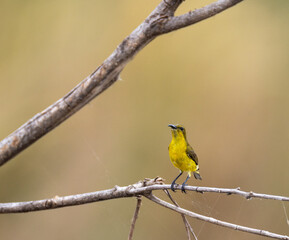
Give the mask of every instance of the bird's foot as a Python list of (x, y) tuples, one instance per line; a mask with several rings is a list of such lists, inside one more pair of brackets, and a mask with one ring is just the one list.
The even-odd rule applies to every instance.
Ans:
[(171, 185), (171, 189), (174, 193), (175, 192), (175, 188), (174, 187), (175, 184), (174, 181)]
[(186, 185), (187, 184), (183, 183), (181, 188), (181, 192), (186, 193), (185, 187)]

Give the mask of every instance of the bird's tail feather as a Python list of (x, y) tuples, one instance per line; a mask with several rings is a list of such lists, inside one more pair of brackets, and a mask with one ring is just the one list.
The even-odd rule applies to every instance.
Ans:
[(196, 172), (193, 172), (195, 178), (201, 180), (202, 180), (202, 179), (198, 171), (194, 171)]

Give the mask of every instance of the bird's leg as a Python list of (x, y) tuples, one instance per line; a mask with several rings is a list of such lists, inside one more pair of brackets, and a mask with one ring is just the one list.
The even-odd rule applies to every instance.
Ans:
[(176, 181), (183, 173), (181, 170), (180, 173), (173, 181), (171, 185), (171, 189), (174, 193), (175, 191), (174, 186)]
[(183, 193), (187, 193), (186, 192), (184, 188), (186, 185), (186, 183), (190, 177), (190, 175), (189, 173), (186, 179), (182, 185), (181, 190)]

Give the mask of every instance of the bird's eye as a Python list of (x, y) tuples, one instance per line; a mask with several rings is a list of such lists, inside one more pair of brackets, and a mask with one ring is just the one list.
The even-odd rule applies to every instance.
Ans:
[(182, 127), (178, 128), (182, 131), (185, 129)]

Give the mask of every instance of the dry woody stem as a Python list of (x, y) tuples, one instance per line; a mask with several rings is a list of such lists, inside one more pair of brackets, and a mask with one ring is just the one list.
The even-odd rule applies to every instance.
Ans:
[(14, 132), (0, 142), (0, 166), (6, 163), (23, 150), (28, 147), (49, 132), (55, 128), (105, 90), (118, 80), (120, 74), (128, 62), (132, 60), (137, 53), (158, 36), (189, 26), (213, 16), (235, 5), (244, 0), (219, 0), (204, 7), (179, 16), (174, 16), (176, 10), (184, 0), (166, 0), (161, 2), (143, 22), (128, 36), (124, 39), (114, 51), (95, 71), (82, 81), (66, 95), (44, 110), (33, 117)]

